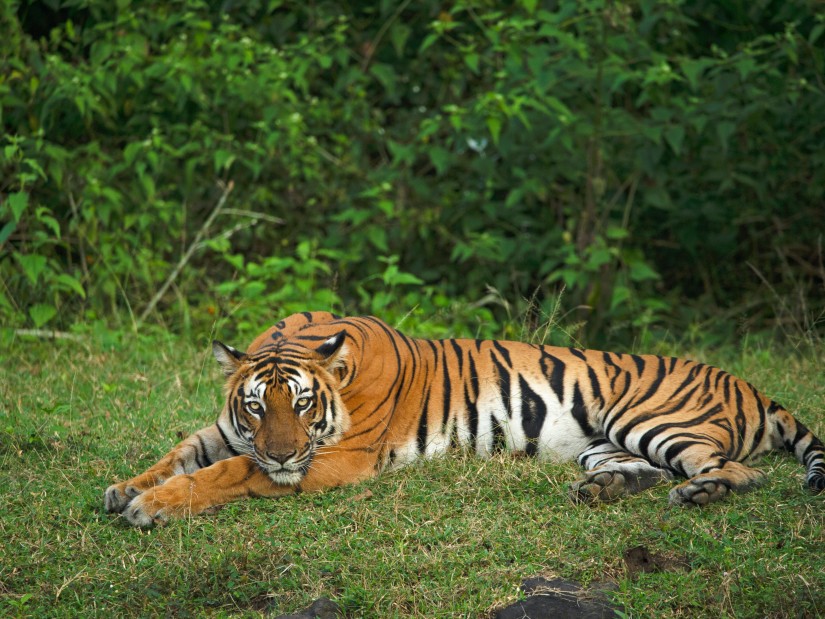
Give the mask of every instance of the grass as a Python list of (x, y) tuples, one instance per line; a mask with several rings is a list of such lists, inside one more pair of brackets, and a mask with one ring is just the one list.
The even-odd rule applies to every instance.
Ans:
[[(102, 509), (102, 493), (109, 483), (135, 474), (156, 460), (180, 437), (213, 421), (220, 405), (221, 376), (208, 351), (175, 340), (133, 342), (116, 347), (19, 340), (0, 355), (0, 488), (3, 504), (0, 514), (0, 616), (255, 616), (293, 612), (324, 594), (338, 602), (350, 617), (480, 617), (518, 598), (521, 579), (542, 573), (585, 583), (615, 582), (614, 597), (630, 617), (821, 617), (825, 612), (825, 500), (802, 489), (803, 469), (792, 458), (777, 454), (761, 461), (771, 480), (766, 486), (704, 510), (669, 507), (665, 485), (612, 504), (589, 507), (569, 503), (566, 486), (577, 476), (578, 467), (502, 457), (487, 461), (459, 455), (420, 464), (356, 486), (278, 500), (249, 500), (227, 506), (215, 514), (176, 522), (152, 531), (134, 530)], [(786, 405), (821, 436), (825, 435), (825, 366), (822, 353), (776, 353), (766, 348), (700, 355), (744, 377)], [(638, 544), (690, 568), (629, 576), (622, 553)]]

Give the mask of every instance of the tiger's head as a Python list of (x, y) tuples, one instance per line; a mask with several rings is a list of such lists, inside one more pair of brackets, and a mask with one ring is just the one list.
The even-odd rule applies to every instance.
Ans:
[(285, 340), (278, 341), (273, 346), (247, 354), (217, 341), (213, 341), (213, 353), (227, 376), (227, 402), (217, 424), (237, 452), (253, 456), (260, 467), (276, 484), (297, 485), (308, 472), (314, 457), (320, 448), (338, 443), (348, 428), (349, 417), (337, 389), (339, 381), (337, 369), (343, 366), (347, 353), (346, 332), (342, 331), (311, 348)]

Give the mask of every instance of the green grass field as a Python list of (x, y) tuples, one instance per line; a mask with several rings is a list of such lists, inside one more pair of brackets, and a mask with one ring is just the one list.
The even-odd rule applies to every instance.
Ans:
[[(421, 464), (356, 486), (278, 500), (247, 500), (208, 514), (148, 531), (135, 530), (103, 511), (102, 494), (108, 484), (137, 473), (156, 460), (182, 436), (213, 421), (221, 404), (221, 376), (207, 348), (169, 340), (130, 342), (109, 350), (97, 345), (18, 340), (0, 354), (0, 535), (0, 616), (256, 616), (296, 611), (323, 594), (338, 602), (350, 617), (485, 617), (493, 609), (518, 599), (521, 579), (539, 574), (563, 577), (584, 583), (615, 582), (614, 598), (630, 617), (819, 617), (825, 615), (825, 498), (803, 490), (803, 468), (787, 454), (770, 455), (760, 463), (770, 476), (766, 486), (702, 510), (670, 507), (665, 485), (618, 502), (591, 507), (571, 504), (566, 487), (579, 474), (575, 464), (556, 465), (506, 457), (484, 460), (460, 455)], [(819, 351), (775, 354), (763, 349), (698, 354), (667, 350), (720, 365), (747, 379), (793, 411), (822, 438), (825, 434), (825, 356)], [(638, 544), (687, 567), (629, 577), (621, 555)]]

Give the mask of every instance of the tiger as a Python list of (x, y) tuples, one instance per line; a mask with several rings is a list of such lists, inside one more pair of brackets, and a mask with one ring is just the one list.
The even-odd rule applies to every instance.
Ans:
[(746, 464), (764, 452), (784, 447), (805, 466), (807, 485), (816, 493), (825, 489), (825, 449), (822, 442), (790, 413), (743, 380), (711, 365), (672, 357), (626, 354), (494, 340), (410, 338), (376, 317), (340, 317), (325, 311), (294, 314), (260, 334), (244, 352), (214, 340), (212, 350), (226, 377), (225, 402), (215, 423), (185, 438), (146, 472), (105, 489), (105, 510), (123, 515), (129, 524), (144, 528), (177, 517), (198, 514), (243, 497), (274, 497), (321, 490), (358, 482), (424, 458), (433, 458), (455, 447), (487, 457), (502, 450), (557, 461), (576, 460), (585, 471), (569, 488), (576, 502), (610, 501), (680, 477), (687, 478), (669, 491), (671, 504), (703, 506), (724, 498), (728, 493), (748, 491), (764, 481), (765, 473)]

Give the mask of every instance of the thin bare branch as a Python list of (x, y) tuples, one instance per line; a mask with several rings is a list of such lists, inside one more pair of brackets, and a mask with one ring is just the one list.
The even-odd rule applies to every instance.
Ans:
[(201, 244), (203, 238), (212, 223), (223, 208), (230, 194), (234, 187), (234, 181), (229, 181), (216, 205), (197, 233), (193, 241), (178, 263), (169, 275), (164, 283), (156, 293), (141, 314), (138, 320), (138, 326), (140, 326), (152, 311), (171, 285), (177, 278), (192, 256)]

